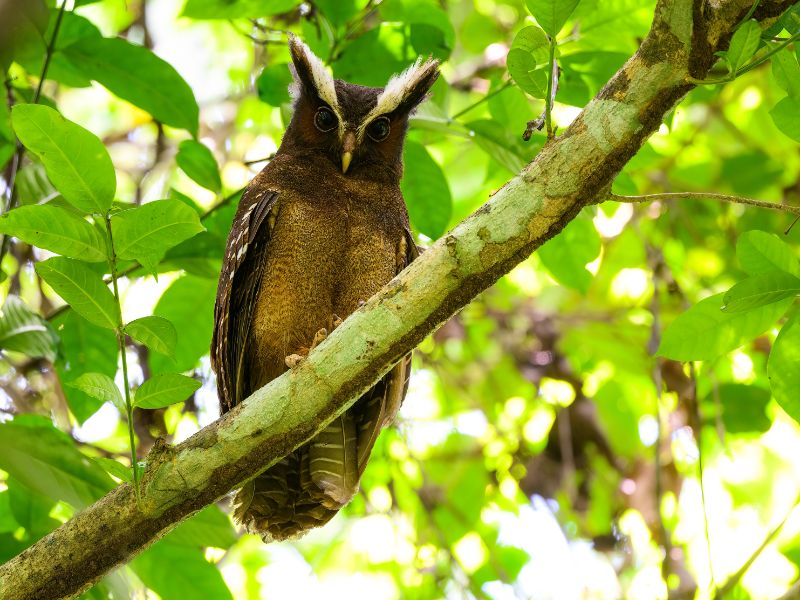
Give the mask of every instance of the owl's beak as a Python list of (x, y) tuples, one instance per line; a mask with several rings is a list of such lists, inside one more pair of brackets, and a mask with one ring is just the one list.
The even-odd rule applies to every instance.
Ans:
[(346, 131), (343, 138), (342, 145), (342, 172), (346, 174), (351, 162), (354, 149), (355, 151), (356, 141), (356, 137), (354, 132), (350, 131)]

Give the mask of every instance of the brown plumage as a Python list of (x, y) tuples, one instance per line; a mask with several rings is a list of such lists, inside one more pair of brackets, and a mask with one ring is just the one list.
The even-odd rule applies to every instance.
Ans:
[[(411, 111), (424, 99), (439, 73), (436, 61), (419, 61), (382, 88), (367, 88), (332, 79), (320, 61), (295, 37), (289, 41), (295, 70), (294, 115), (274, 159), (253, 180), (242, 196), (228, 241), (215, 308), (215, 327), (211, 353), (222, 410), (227, 411), (300, 360), (338, 324), (417, 256), (399, 183), (402, 172), (402, 148)], [(353, 497), (380, 429), (391, 423), (403, 399), (410, 370), (410, 356), (405, 359), (317, 437), (244, 486), (235, 497), (235, 517), (251, 531), (261, 534), (265, 541), (287, 539), (327, 522)]]

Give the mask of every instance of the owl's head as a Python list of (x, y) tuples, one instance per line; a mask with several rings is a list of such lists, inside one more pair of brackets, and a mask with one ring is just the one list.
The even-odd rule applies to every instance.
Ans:
[(365, 87), (333, 79), (321, 60), (296, 36), (290, 36), (290, 49), (294, 67), (292, 93), (295, 100), (293, 117), (282, 144), (291, 146), (293, 152), (311, 153), (323, 160), (329, 160), (350, 176), (367, 175), (373, 177), (381, 175), (398, 180), (402, 171), (402, 149), (410, 115), (425, 98), (439, 74), (438, 61), (431, 59), (419, 59), (405, 71), (392, 77), (384, 88)]

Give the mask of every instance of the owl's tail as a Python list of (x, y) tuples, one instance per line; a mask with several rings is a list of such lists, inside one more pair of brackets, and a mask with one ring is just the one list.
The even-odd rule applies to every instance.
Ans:
[(234, 500), (234, 516), (249, 532), (259, 534), (265, 542), (282, 540), (302, 535), (310, 529), (324, 525), (351, 499), (358, 489), (358, 479), (356, 426), (351, 415), (346, 412), (310, 442), (286, 457), (240, 489)]

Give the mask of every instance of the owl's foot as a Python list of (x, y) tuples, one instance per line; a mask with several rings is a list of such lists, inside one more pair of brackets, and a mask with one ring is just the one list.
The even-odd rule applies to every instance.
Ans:
[(328, 334), (328, 330), (325, 328), (321, 328), (316, 332), (309, 350), (309, 352), (315, 348), (327, 338)]
[(331, 327), (331, 331), (332, 331), (342, 324), (343, 320), (342, 318), (335, 314), (332, 315)]
[(306, 358), (310, 352), (327, 338), (328, 332), (327, 328), (322, 328), (317, 331), (309, 348), (304, 347), (298, 350), (297, 352), (285, 357), (284, 361), (287, 367), (293, 369), (300, 365)]
[(285, 357), (284, 361), (287, 367), (294, 369), (300, 365), (306, 358), (306, 357), (300, 354), (295, 353)]

